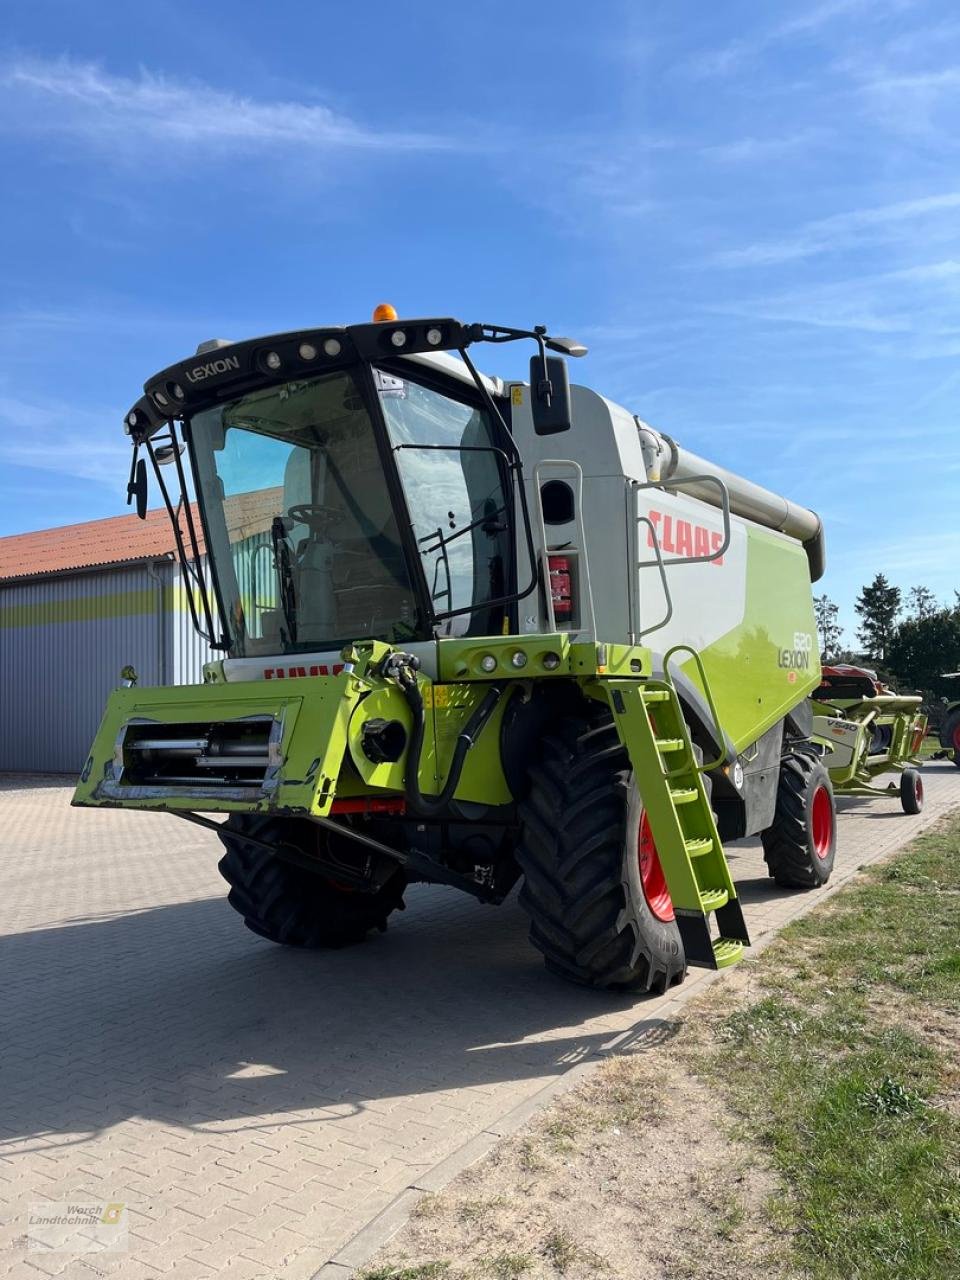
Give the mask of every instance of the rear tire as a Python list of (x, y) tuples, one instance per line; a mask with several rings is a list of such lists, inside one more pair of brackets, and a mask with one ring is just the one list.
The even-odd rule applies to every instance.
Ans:
[(232, 815), (222, 826), (218, 834), (226, 849), (218, 870), (231, 887), (228, 900), (251, 931), (277, 944), (306, 948), (339, 948), (361, 942), (371, 930), (385, 931), (388, 914), (403, 906), (404, 878), (396, 874), (376, 895), (339, 887), (321, 873), (296, 865), (243, 838), (248, 835), (271, 845), (307, 848), (318, 839), (318, 828), (306, 821), (277, 819), (267, 816)]
[(781, 886), (792, 888), (815, 888), (828, 882), (834, 864), (836, 847), (836, 812), (832, 786), (829, 775), (816, 751), (808, 744), (798, 743), (782, 758), (774, 823), (760, 835), (770, 876)]
[(901, 775), (900, 784), (900, 795), (902, 807), (905, 813), (912, 815), (918, 814), (922, 811), (924, 799), (924, 793), (922, 777), (920, 771), (916, 769), (905, 769)]
[(686, 967), (682, 943), (648, 826), (641, 846), (642, 807), (638, 788), (609, 711), (598, 704), (583, 704), (543, 737), (540, 762), (531, 769), (530, 793), (520, 805), (521, 832), (516, 855), (525, 877), (518, 901), (530, 919), (530, 940), (541, 953), (548, 970), (581, 985), (614, 990), (663, 991), (683, 978)]
[(960, 768), (960, 711), (954, 711), (948, 718), (941, 734), (940, 741), (942, 746), (946, 747), (948, 752), (952, 753), (952, 758), (955, 765)]

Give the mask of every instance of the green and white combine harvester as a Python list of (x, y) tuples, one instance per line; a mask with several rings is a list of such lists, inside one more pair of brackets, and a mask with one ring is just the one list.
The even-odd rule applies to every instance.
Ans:
[[(812, 736), (811, 692), (820, 684), (811, 584), (823, 569), (822, 523), (816, 514), (698, 457), (588, 387), (569, 385), (566, 359), (586, 349), (545, 331), (463, 324), (451, 318), (400, 320), (384, 306), (373, 323), (299, 331), (235, 343), (216, 340), (150, 379), (125, 421), (135, 448), (128, 495), (146, 512), (147, 461), (178, 533), (187, 601), (197, 626), (218, 653), (198, 687), (122, 687), (113, 693), (75, 794), (76, 805), (162, 810), (211, 828), (223, 843), (230, 902), (256, 934), (289, 946), (340, 947), (384, 927), (412, 881), (449, 885), (496, 904), (519, 882), (532, 942), (556, 974), (603, 989), (665, 990), (691, 964), (718, 968), (738, 961), (749, 939), (722, 842), (760, 833), (770, 874), (780, 884), (810, 889), (828, 881), (836, 850), (833, 787)], [(471, 351), (519, 339), (535, 343), (528, 381), (506, 381), (477, 371)]]
[[(899, 794), (904, 812), (918, 815), (923, 807), (923, 782), (918, 766), (928, 718), (921, 712), (922, 696), (899, 694), (881, 682), (872, 670), (844, 664), (822, 668), (822, 684), (812, 695), (814, 713), (813, 734), (826, 748), (825, 760), (836, 794), (869, 798)], [(900, 773), (899, 784), (892, 781), (882, 787), (875, 780), (888, 773)]]

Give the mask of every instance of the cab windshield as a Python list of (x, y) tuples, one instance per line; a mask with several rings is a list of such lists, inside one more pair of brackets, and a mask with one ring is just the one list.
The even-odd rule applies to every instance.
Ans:
[(373, 371), (388, 438), (377, 412), (371, 413), (358, 378), (346, 370), (262, 389), (193, 415), (189, 432), (211, 560), (234, 656), (333, 650), (351, 641), (373, 637), (396, 645), (432, 634), (482, 634), (502, 629), (503, 612), (483, 605), (509, 593), (508, 517), (499, 450), (493, 449), (486, 415), (473, 406), (387, 372)]
[(338, 647), (350, 640), (375, 637), (395, 643), (415, 635), (416, 607), (373, 425), (357, 383), (348, 372), (336, 372), (323, 377), (266, 388), (194, 416), (190, 434), (210, 545), (234, 654), (264, 654)]

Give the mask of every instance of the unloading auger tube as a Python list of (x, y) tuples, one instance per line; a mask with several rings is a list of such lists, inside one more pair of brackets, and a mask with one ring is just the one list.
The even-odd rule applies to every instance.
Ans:
[(809, 561), (811, 582), (819, 581), (825, 570), (825, 552), (823, 526), (818, 514), (713, 463), (680, 446), (672, 437), (656, 430), (637, 418), (642, 451), (649, 481), (665, 485), (682, 481), (684, 492), (714, 506), (721, 505), (720, 489), (715, 485), (696, 478), (708, 474), (722, 482), (728, 491), (730, 509), (733, 513), (796, 539), (802, 543)]

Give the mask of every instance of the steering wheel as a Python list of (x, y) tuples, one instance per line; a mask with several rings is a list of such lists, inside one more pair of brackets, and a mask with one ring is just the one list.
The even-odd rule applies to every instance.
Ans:
[(305, 524), (309, 529), (311, 533), (318, 537), (323, 537), (331, 523), (342, 518), (343, 512), (336, 508), (310, 503), (292, 505), (288, 510), (287, 515), (290, 520), (297, 524)]

